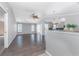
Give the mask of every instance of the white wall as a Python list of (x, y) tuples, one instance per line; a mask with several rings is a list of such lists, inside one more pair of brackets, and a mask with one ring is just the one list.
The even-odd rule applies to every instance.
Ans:
[(22, 33), (25, 34), (31, 34), (32, 33), (31, 24), (22, 24)]
[[(33, 25), (35, 24), (27, 23), (16, 23), (18, 24), (22, 24), (22, 32), (18, 32), (18, 31), (16, 32), (23, 34), (31, 34), (32, 32), (32, 25)], [(34, 30), (35, 30), (35, 29), (34, 28)]]
[(78, 24), (79, 26), (79, 14), (75, 14), (71, 15), (68, 15), (62, 16), (66, 18), (66, 23), (71, 23)]
[(7, 48), (11, 43), (15, 37), (16, 35), (16, 23), (14, 14), (11, 7), (6, 3), (0, 3), (5, 9), (8, 13), (8, 18), (7, 16), (8, 20), (7, 18), (8, 22), (7, 21), (8, 27), (7, 25), (8, 29), (8, 33), (7, 31), (8, 35), (7, 33), (8, 36), (8, 39), (6, 41), (5, 48)]
[[(42, 34), (42, 24), (29, 23), (19, 23), (22, 24), (22, 32), (18, 32), (18, 33), (25, 34), (30, 34), (35, 33)], [(33, 24), (34, 28), (32, 26)]]
[[(79, 26), (79, 13), (74, 13), (70, 14), (60, 14), (56, 16), (60, 17), (64, 17), (66, 20), (66, 25), (67, 23), (71, 23), (78, 24)], [(50, 21), (54, 20), (53, 19), (53, 16), (51, 15), (49, 15), (43, 19), (43, 22)], [(59, 20), (60, 20), (60, 19), (59, 18)]]
[(65, 24), (69, 24), (68, 23), (72, 24), (76, 24), (78, 27), (74, 30), (77, 30), (78, 32), (79, 28), (79, 13), (76, 14), (72, 13), (74, 14), (69, 14), (68, 16), (68, 14), (61, 17), (64, 17), (66, 20)]

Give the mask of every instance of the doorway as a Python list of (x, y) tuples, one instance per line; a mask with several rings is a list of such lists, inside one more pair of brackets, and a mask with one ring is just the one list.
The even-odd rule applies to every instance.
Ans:
[[(6, 17), (5, 19), (6, 14), (5, 16), (6, 12), (2, 7), (1, 5), (0, 7), (0, 55), (2, 53), (5, 47), (5, 42), (7, 38), (6, 36), (6, 32), (7, 34), (6, 29), (8, 27), (4, 26), (6, 25)], [(8, 23), (7, 22), (7, 24), (8, 24)]]

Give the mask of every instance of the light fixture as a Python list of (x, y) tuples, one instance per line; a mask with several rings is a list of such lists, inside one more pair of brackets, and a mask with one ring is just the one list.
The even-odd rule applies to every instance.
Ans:
[(65, 22), (67, 20), (65, 18), (61, 18), (60, 20), (61, 22)]
[(33, 20), (34, 19), (39, 19), (38, 15), (34, 13), (32, 15)]
[(53, 10), (53, 21), (51, 22), (56, 23), (58, 19), (58, 17), (56, 14), (56, 12), (57, 11)]

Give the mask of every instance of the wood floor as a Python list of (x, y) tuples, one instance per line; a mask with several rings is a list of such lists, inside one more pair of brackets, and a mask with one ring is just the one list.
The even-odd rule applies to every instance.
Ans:
[(35, 34), (19, 34), (19, 36), (18, 34), (12, 43), (9, 47), (10, 48), (5, 49), (1, 55), (2, 56), (36, 56), (41, 54), (45, 52), (45, 42), (44, 35), (37, 34), (39, 35)]

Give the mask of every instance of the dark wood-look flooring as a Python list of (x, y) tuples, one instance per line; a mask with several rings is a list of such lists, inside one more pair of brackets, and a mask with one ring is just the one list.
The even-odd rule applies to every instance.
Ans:
[(45, 42), (44, 35), (37, 34), (39, 35), (35, 34), (20, 34), (18, 35), (17, 35), (15, 39), (9, 47), (10, 48), (5, 49), (1, 55), (2, 56), (35, 56), (41, 54), (45, 52)]

